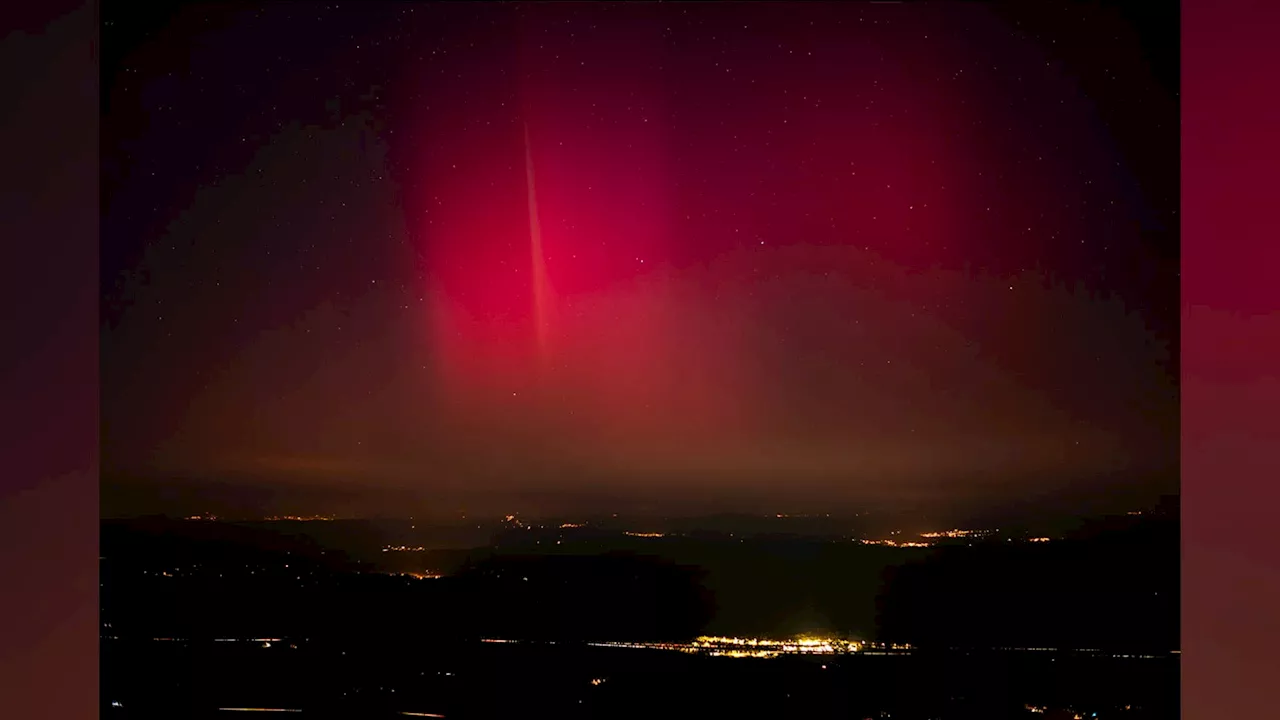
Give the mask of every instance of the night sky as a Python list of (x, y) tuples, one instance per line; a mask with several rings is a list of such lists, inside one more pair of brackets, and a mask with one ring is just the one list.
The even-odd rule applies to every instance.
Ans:
[[(1088, 4), (864, 3), (380, 4), (193, 7), (143, 18), (117, 6), (102, 7), (102, 409), (103, 513), (192, 509), (164, 506), (183, 486), (220, 480), (276, 490), (276, 510), (385, 512), (456, 496), (641, 497), (668, 503), (735, 503), (981, 507), (1065, 495), (1138, 498), (1178, 490), (1178, 6), (1146, 11)], [(288, 503), (320, 488), (343, 494), (347, 507), (291, 508)]]

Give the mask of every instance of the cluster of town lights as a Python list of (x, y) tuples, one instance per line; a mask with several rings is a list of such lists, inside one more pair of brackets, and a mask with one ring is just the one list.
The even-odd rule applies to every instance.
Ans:
[(950, 530), (925, 533), (921, 533), (921, 537), (928, 538), (963, 538), (990, 534), (990, 531), (978, 530), (967, 530), (954, 529)]
[(689, 652), (706, 652), (713, 655), (722, 655), (732, 657), (768, 657), (784, 654), (820, 654), (825, 655), (858, 652), (862, 649), (862, 643), (855, 641), (846, 641), (835, 639), (804, 637), (789, 640), (704, 636), (696, 639), (691, 645)]
[(864, 539), (859, 541), (863, 544), (868, 545), (881, 545), (890, 547), (909, 548), (932, 547), (931, 543), (925, 542), (909, 541), (901, 542), (893, 540), (868, 540)]
[[(884, 654), (910, 652), (911, 646), (902, 644), (867, 643), (862, 641), (808, 636), (782, 640), (777, 639), (701, 636), (689, 643), (597, 642), (588, 644), (599, 647), (669, 650), (695, 654), (741, 658), (769, 658), (784, 655), (838, 655), (858, 653), (873, 654)], [(499, 640), (489, 640), (486, 642), (503, 642)]]

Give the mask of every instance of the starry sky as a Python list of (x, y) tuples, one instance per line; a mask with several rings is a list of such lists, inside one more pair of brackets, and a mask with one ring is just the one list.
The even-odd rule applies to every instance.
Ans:
[[(383, 3), (188, 6), (146, 17), (102, 8), (101, 333), (103, 513), (166, 509), (184, 486), (217, 481), (273, 490), (281, 510), (382, 512), (450, 497), (645, 497), (661, 503), (857, 506), (974, 507), (1070, 495), (1137, 499), (1178, 490), (1178, 11), (1120, 4), (832, 3)], [(339, 507), (289, 507), (319, 490), (345, 498)]]

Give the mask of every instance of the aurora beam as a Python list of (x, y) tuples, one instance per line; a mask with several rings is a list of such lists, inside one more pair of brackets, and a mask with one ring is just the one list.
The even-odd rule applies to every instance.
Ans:
[(545, 364), (547, 359), (549, 287), (542, 244), (541, 232), (535, 188), (535, 179), (532, 152), (527, 123), (524, 128), (525, 160), (529, 219), (532, 283), (533, 318), (540, 364)]

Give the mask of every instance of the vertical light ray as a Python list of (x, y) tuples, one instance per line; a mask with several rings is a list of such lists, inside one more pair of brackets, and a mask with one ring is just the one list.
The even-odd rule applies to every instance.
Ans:
[(535, 190), (535, 180), (531, 147), (527, 123), (524, 128), (526, 177), (527, 183), (531, 257), (533, 316), (540, 364), (544, 366), (548, 356), (548, 285)]

